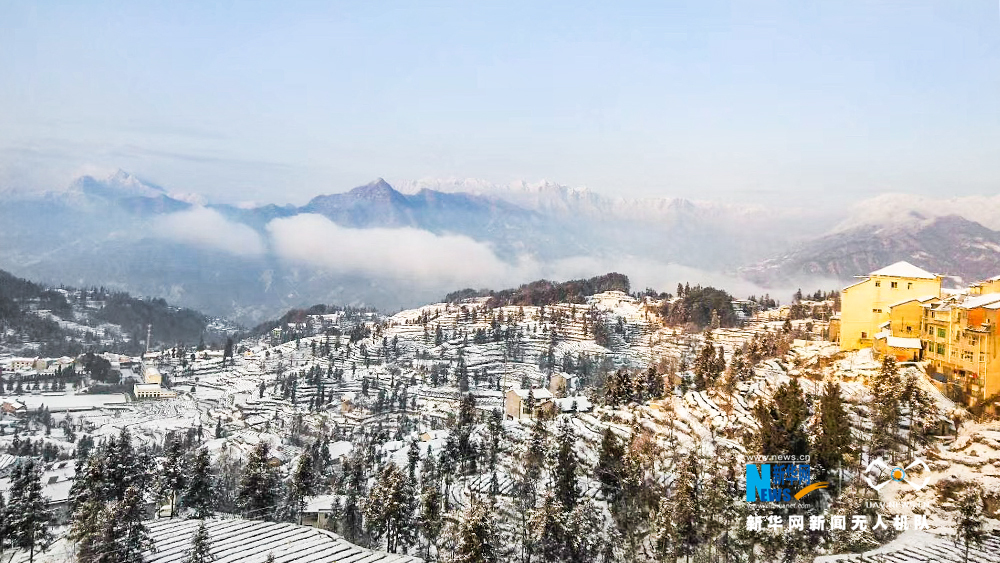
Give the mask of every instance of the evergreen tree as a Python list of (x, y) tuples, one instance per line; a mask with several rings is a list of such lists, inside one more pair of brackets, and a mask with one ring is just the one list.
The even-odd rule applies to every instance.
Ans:
[(567, 561), (567, 553), (566, 546), (568, 542), (565, 517), (562, 507), (552, 494), (546, 494), (541, 506), (533, 512), (531, 520), (535, 535), (534, 541), (536, 550), (542, 561), (556, 563)]
[(664, 381), (662, 376), (657, 371), (655, 367), (651, 366), (645, 371), (645, 399), (654, 400), (662, 398), (664, 394)]
[(455, 555), (454, 563), (498, 563), (503, 560), (497, 527), (491, 516), (491, 508), (481, 501), (474, 499), (470, 506), (461, 517), (457, 533), (458, 538)]
[(420, 500), (420, 511), (418, 519), (418, 525), (426, 541), (424, 559), (430, 560), (430, 546), (435, 545), (443, 527), (442, 499), (440, 490), (436, 482), (432, 479), (423, 479)]
[(270, 445), (265, 441), (261, 441), (250, 454), (240, 482), (236, 500), (237, 505), (244, 517), (251, 519), (261, 519), (268, 520), (273, 519), (277, 508), (278, 492), (278, 475), (270, 465)]
[(124, 496), (125, 492), (135, 479), (136, 469), (136, 457), (131, 441), (131, 436), (127, 428), (123, 427), (117, 438), (110, 441), (106, 449), (107, 461), (106, 465), (105, 482), (108, 487), (110, 495), (110, 500), (121, 500)]
[(165, 453), (165, 459), (160, 473), (159, 492), (161, 497), (165, 497), (169, 500), (170, 508), (170, 518), (174, 516), (177, 499), (184, 489), (186, 478), (186, 469), (183, 456), (182, 445), (179, 439), (172, 437), (168, 441)]
[(393, 462), (387, 462), (383, 467), (367, 498), (364, 509), (364, 516), (373, 539), (377, 541), (385, 536), (387, 552), (396, 553), (399, 548), (404, 549), (413, 543), (413, 518), (414, 506), (413, 491), (404, 472)]
[(553, 469), (553, 482), (555, 498), (564, 510), (571, 510), (576, 506), (579, 495), (577, 474), (579, 463), (573, 449), (573, 444), (578, 440), (568, 420), (564, 420), (560, 425), (555, 456), (555, 463)]
[(702, 509), (700, 496), (703, 492), (701, 465), (696, 452), (690, 452), (685, 458), (678, 472), (678, 476), (674, 488), (674, 494), (671, 500), (671, 509), (674, 525), (675, 549), (678, 556), (690, 557), (696, 553), (697, 548), (704, 540), (704, 515)]
[(78, 463), (76, 478), (70, 490), (70, 505), (72, 516), (69, 537), (76, 543), (76, 551), (78, 563), (93, 563), (101, 552), (104, 524), (103, 518), (105, 502), (109, 496), (105, 486), (105, 467), (103, 461), (107, 457), (100, 451), (95, 451), (91, 456)]
[(211, 563), (217, 560), (211, 552), (210, 538), (204, 521), (201, 521), (195, 532), (192, 536), (190, 548), (185, 555), (184, 563)]
[(296, 512), (298, 523), (301, 524), (302, 520), (302, 513), (304, 509), (306, 498), (316, 494), (318, 482), (313, 460), (313, 457), (309, 451), (305, 451), (299, 458), (294, 471), (290, 485), (290, 492), (291, 502), (289, 503)]
[(808, 415), (808, 408), (805, 402), (802, 390), (797, 379), (793, 378), (790, 382), (780, 385), (769, 404), (759, 401), (754, 407), (752, 412), (760, 427), (758, 435), (754, 437), (755, 443), (750, 446), (760, 453), (766, 455), (804, 455), (809, 454), (810, 446), (805, 426)]
[(367, 479), (365, 459), (360, 447), (352, 449), (351, 455), (344, 461), (343, 478), (343, 487), (345, 496), (344, 509), (344, 520), (342, 528), (344, 537), (351, 543), (360, 543), (363, 535), (362, 520), (362, 500), (365, 496)]
[(876, 455), (880, 452), (887, 452), (893, 460), (900, 419), (900, 407), (903, 390), (903, 383), (895, 359), (887, 355), (884, 359), (879, 371), (871, 385), (872, 403), (870, 408), (871, 412), (872, 431), (869, 455)]
[(838, 382), (831, 380), (825, 384), (823, 394), (820, 399), (820, 420), (813, 446), (816, 462), (819, 468), (819, 480), (829, 480), (834, 472), (843, 465), (845, 454), (850, 452), (851, 442), (851, 431), (850, 422), (842, 401), (840, 386)]
[[(143, 563), (143, 552), (155, 552), (155, 546), (149, 535), (149, 531), (143, 522), (143, 512), (144, 500), (141, 490), (136, 486), (131, 486), (126, 491), (122, 500), (112, 505), (106, 527), (105, 537), (111, 539), (102, 546), (105, 551), (112, 550), (114, 554), (113, 561), (124, 563)], [(103, 556), (98, 559), (101, 563), (106, 560)]]
[(954, 540), (956, 544), (964, 544), (964, 554), (963, 558), (965, 563), (969, 562), (969, 550), (971, 545), (981, 545), (987, 534), (984, 528), (984, 503), (979, 485), (972, 485), (962, 493), (957, 502), (958, 514), (956, 525)]
[(624, 454), (624, 447), (609, 426), (605, 428), (602, 438), (597, 464), (595, 470), (596, 476), (600, 484), (601, 491), (604, 497), (610, 504), (614, 504), (618, 499), (622, 488), (621, 482), (623, 469), (622, 465)]
[(190, 465), (190, 474), (185, 488), (180, 499), (180, 506), (192, 511), (195, 518), (204, 519), (212, 514), (215, 506), (215, 480), (212, 473), (210, 459), (207, 449), (202, 448), (197, 451)]
[(12, 474), (10, 489), (10, 498), (6, 513), (9, 518), (8, 525), (13, 546), (29, 551), (29, 561), (33, 562), (36, 545), (46, 549), (52, 538), (49, 528), (51, 517), (47, 507), (47, 499), (42, 495), (41, 469), (31, 457), (16, 465)]
[(12, 520), (12, 516), (8, 513), (7, 508), (2, 491), (0, 491), (0, 559), (2, 559), (3, 552), (10, 530), (10, 521)]

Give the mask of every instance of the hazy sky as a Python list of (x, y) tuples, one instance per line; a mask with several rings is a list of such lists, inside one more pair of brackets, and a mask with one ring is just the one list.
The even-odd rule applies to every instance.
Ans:
[(274, 2), (267, 6), (246, 2), (0, 2), (0, 188), (62, 187), (78, 174), (123, 168), (175, 191), (203, 193), (213, 200), (303, 202), (314, 194), (342, 191), (374, 179), (479, 178), (495, 182), (548, 180), (628, 196), (661, 196), (775, 202), (814, 197), (830, 203), (886, 192), (993, 194), (1000, 192), (1000, 8), (996, 0), (865, 2), (706, 2), (573, 2)]

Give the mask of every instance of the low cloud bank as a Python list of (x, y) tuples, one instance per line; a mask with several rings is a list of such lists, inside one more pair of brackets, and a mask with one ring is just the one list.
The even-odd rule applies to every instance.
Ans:
[(192, 245), (222, 251), (239, 256), (253, 257), (262, 255), (266, 249), (263, 238), (249, 226), (229, 220), (216, 211), (203, 207), (196, 207), (189, 210), (170, 214), (162, 217), (153, 224), (152, 234), (157, 237)]
[[(489, 245), (461, 235), (439, 235), (419, 229), (357, 229), (343, 227), (320, 215), (304, 214), (271, 221), (266, 227), (273, 251), (284, 260), (312, 266), (333, 274), (361, 275), (372, 279), (411, 283), (414, 289), (435, 290), (441, 294), (465, 287), (501, 289), (544, 278), (558, 281), (589, 277), (615, 271), (628, 275), (635, 290), (647, 288), (672, 292), (678, 282), (717, 286), (739, 297), (769, 291), (738, 277), (632, 256), (577, 256), (547, 261), (524, 256), (511, 263), (501, 260)], [(771, 288), (769, 292), (786, 291), (790, 294), (795, 289)]]

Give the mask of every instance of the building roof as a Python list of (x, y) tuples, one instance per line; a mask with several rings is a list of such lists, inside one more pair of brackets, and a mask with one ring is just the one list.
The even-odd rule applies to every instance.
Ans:
[[(530, 390), (534, 399), (552, 399), (553, 395), (551, 392), (544, 388), (534, 388)], [(529, 389), (512, 388), (511, 390), (521, 398), (524, 399), (528, 397)]]
[(922, 303), (926, 303), (935, 299), (937, 299), (940, 297), (933, 295), (926, 295), (924, 296), (916, 297), (905, 299), (895, 303), (889, 305), (889, 308), (895, 307), (903, 304), (915, 301)]
[(913, 338), (888, 336), (885, 341), (889, 347), (903, 349), (916, 349), (918, 350), (922, 348), (921, 342), (919, 338)]
[(879, 276), (908, 278), (921, 279), (936, 279), (938, 276), (911, 264), (905, 261), (900, 261), (870, 273), (869, 277)]
[(1000, 302), (1000, 294), (984, 294), (986, 295), (971, 296), (966, 299), (959, 305), (961, 308), (970, 309), (981, 307), (995, 303)]

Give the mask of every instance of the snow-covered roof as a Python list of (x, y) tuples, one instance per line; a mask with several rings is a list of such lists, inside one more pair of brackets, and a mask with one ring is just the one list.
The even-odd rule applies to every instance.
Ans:
[(303, 512), (308, 514), (312, 513), (327, 512), (331, 511), (334, 501), (341, 497), (338, 495), (328, 494), (326, 495), (320, 495), (306, 498)]
[(869, 277), (879, 276), (911, 278), (918, 279), (936, 279), (938, 276), (905, 261), (900, 261), (870, 273)]
[(921, 342), (919, 338), (898, 337), (892, 336), (888, 336), (886, 339), (888, 347), (903, 349), (916, 349), (918, 350), (922, 348)]
[(982, 307), (995, 303), (1000, 302), (1000, 294), (986, 294), (984, 295), (975, 296), (965, 299), (960, 306), (962, 308), (970, 309)]
[(580, 412), (584, 412), (592, 410), (593, 406), (587, 397), (582, 395), (580, 396), (574, 396), (561, 399), (555, 399), (555, 401), (558, 405), (561, 412), (572, 412), (574, 402), (576, 405), (576, 410)]
[(895, 307), (903, 304), (915, 301), (922, 303), (926, 303), (935, 299), (938, 299), (938, 296), (932, 295), (926, 295), (924, 296), (909, 298), (900, 301), (889, 305), (889, 308)]
[(353, 443), (348, 441), (338, 441), (329, 444), (328, 449), (331, 458), (337, 459), (347, 455), (353, 450)]
[[(534, 399), (549, 399), (553, 398), (553, 394), (545, 388), (534, 388), (530, 390)], [(521, 398), (524, 399), (528, 397), (529, 389), (522, 389), (515, 388), (510, 389)]]

